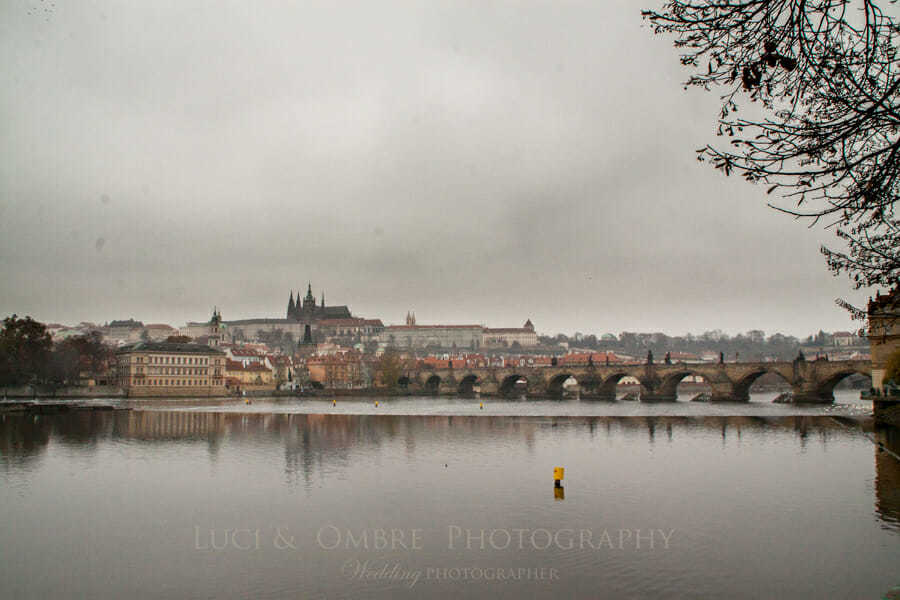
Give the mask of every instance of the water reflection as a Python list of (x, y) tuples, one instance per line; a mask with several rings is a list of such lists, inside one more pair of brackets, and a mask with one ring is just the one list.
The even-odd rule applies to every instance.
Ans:
[(50, 441), (51, 429), (51, 423), (39, 416), (14, 416), (0, 415), (0, 464), (4, 465), (4, 470), (8, 471), (26, 467), (43, 453)]
[[(739, 438), (743, 430), (765, 431), (792, 430), (803, 444), (808, 443), (812, 432), (822, 444), (850, 428), (859, 428), (861, 421), (817, 416), (739, 416), (551, 417), (519, 417), (497, 416), (473, 417), (450, 416), (285, 414), (139, 411), (90, 412), (86, 411), (59, 416), (5, 415), (0, 420), (0, 449), (4, 458), (24, 457), (41, 452), (51, 440), (88, 450), (104, 439), (122, 439), (149, 443), (175, 441), (208, 443), (217, 438), (265, 440), (271, 443), (284, 443), (286, 447), (337, 448), (380, 443), (402, 437), (409, 455), (415, 454), (417, 435), (434, 436), (461, 429), (477, 437), (507, 436), (533, 442), (534, 431), (562, 426), (584, 428), (593, 436), (600, 430), (608, 437), (616, 430), (627, 432), (645, 431), (650, 444), (657, 443), (657, 430), (664, 429), (666, 441), (671, 442), (678, 432), (707, 431), (717, 433), (726, 442), (731, 435)], [(878, 429), (879, 440), (893, 450), (898, 443), (896, 429)]]
[[(854, 432), (861, 434), (860, 421), (849, 418), (802, 416), (689, 417), (683, 416), (533, 418), (436, 416), (390, 416), (138, 411), (81, 412), (60, 416), (4, 415), (0, 421), (0, 462), (5, 472), (22, 469), (39, 460), (51, 442), (77, 449), (81, 453), (92, 453), (103, 440), (124, 440), (140, 444), (193, 443), (206, 445), (210, 457), (215, 458), (224, 443), (252, 442), (257, 445), (282, 447), (287, 484), (310, 484), (315, 470), (323, 468), (328, 460), (339, 464), (349, 459), (350, 450), (365, 452), (367, 448), (376, 448), (400, 438), (407, 458), (415, 457), (420, 439), (450, 441), (454, 437), (464, 437), (469, 445), (505, 439), (510, 443), (520, 442), (533, 451), (537, 432), (560, 427), (584, 429), (592, 439), (600, 431), (607, 439), (644, 432), (651, 447), (659, 443), (657, 432), (663, 428), (667, 445), (680, 436), (703, 432), (719, 434), (724, 448), (730, 439), (739, 441), (746, 430), (758, 434), (793, 431), (803, 452), (813, 440), (825, 449), (831, 440)], [(875, 475), (876, 511), (882, 520), (893, 525), (900, 523), (900, 460), (887, 451), (875, 445)], [(900, 456), (900, 431), (884, 427), (875, 430), (875, 441)]]
[[(0, 567), (0, 580), (11, 582), (12, 597), (76, 595), (80, 597), (178, 597), (194, 589), (199, 596), (294, 597), (458, 597), (460, 592), (497, 597), (581, 597), (599, 589), (605, 597), (806, 597), (876, 595), (892, 584), (885, 565), (897, 564), (896, 540), (900, 532), (900, 463), (888, 450), (900, 453), (900, 435), (895, 429), (868, 430), (870, 421), (848, 417), (760, 415), (542, 417), (275, 414), (180, 411), (77, 412), (58, 416), (0, 415), (0, 502), (9, 517), (0, 523), (0, 547), (18, 548)], [(674, 552), (595, 552), (557, 548), (552, 552), (451, 553), (445, 541), (448, 525), (468, 528), (546, 528), (551, 530), (655, 527), (678, 531)], [(443, 581), (407, 590), (387, 582), (350, 581), (340, 573), (346, 560), (394, 560), (409, 569), (461, 566), (559, 568), (567, 579), (555, 587), (536, 588), (525, 583), (465, 588)], [(372, 527), (422, 528), (428, 543), (421, 553), (368, 554), (351, 548), (324, 554), (316, 544), (316, 532), (327, 523), (355, 532)], [(254, 553), (200, 551), (194, 546), (195, 527), (218, 531), (233, 527), (269, 532), (282, 525), (298, 536), (297, 552), (266, 550)], [(169, 593), (148, 584), (137, 595), (126, 578), (105, 579), (91, 574), (104, 565), (146, 581), (166, 580)], [(554, 466), (566, 467), (565, 480), (556, 488), (550, 473)], [(839, 566), (851, 575), (835, 582)], [(807, 549), (816, 548), (816, 561), (807, 560)], [(845, 547), (861, 549), (848, 558)]]
[(896, 528), (900, 523), (900, 457), (900, 430), (892, 427), (879, 427), (875, 432), (875, 439), (880, 445), (875, 448), (875, 474), (876, 512), (885, 523), (892, 525)]

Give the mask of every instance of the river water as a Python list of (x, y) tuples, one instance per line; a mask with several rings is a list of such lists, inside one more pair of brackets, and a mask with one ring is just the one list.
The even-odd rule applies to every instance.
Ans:
[[(0, 415), (0, 598), (385, 598), (460, 597), (524, 598), (900, 598), (900, 460), (900, 432), (873, 428), (856, 393), (842, 393), (834, 406), (803, 407), (772, 404), (763, 396), (743, 405), (496, 401), (429, 399), (370, 399), (260, 399), (191, 405), (151, 402), (131, 411), (81, 412), (58, 416)], [(561, 489), (554, 488), (553, 467), (565, 467)]]

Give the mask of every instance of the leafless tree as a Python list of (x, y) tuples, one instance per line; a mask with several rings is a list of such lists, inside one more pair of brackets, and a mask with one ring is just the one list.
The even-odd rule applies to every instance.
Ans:
[[(661, 9), (641, 12), (656, 34), (673, 34), (683, 64), (693, 70), (685, 85), (724, 90), (717, 132), (730, 140), (722, 147), (709, 146), (697, 150), (698, 161), (707, 161), (726, 174), (739, 173), (749, 181), (765, 183), (769, 194), (776, 193), (784, 199), (772, 207), (813, 224), (822, 223), (834, 229), (839, 239), (838, 247), (821, 249), (833, 274), (848, 273), (856, 288), (881, 285), (894, 286), (900, 279), (900, 220), (895, 212), (900, 164), (900, 93), (900, 75), (896, 49), (898, 24), (872, 0), (668, 0)], [(756, 102), (746, 116), (738, 116), (739, 102)]]

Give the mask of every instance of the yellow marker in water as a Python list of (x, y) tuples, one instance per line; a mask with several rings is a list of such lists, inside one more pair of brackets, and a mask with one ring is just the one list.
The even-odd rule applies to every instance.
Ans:
[(558, 483), (564, 479), (564, 467), (555, 467), (553, 471), (554, 482)]
[(333, 406), (336, 406), (336, 401), (337, 400), (333, 399)]
[(484, 407), (484, 405), (482, 401), (480, 404), (480, 409), (483, 409)]
[(374, 404), (376, 408), (377, 407), (378, 407), (379, 404), (377, 400), (376, 400)]

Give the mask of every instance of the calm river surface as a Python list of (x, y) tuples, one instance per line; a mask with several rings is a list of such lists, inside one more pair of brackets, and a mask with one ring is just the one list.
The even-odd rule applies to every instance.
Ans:
[[(173, 407), (169, 402), (131, 411), (83, 412), (57, 416), (0, 415), (0, 598), (371, 598), (472, 597), (515, 598), (876, 598), (900, 596), (900, 460), (900, 431), (873, 428), (854, 392), (828, 408), (772, 405), (763, 398), (745, 405), (485, 401), (432, 399), (373, 400), (262, 400)], [(562, 491), (554, 489), (553, 467), (566, 467)]]

